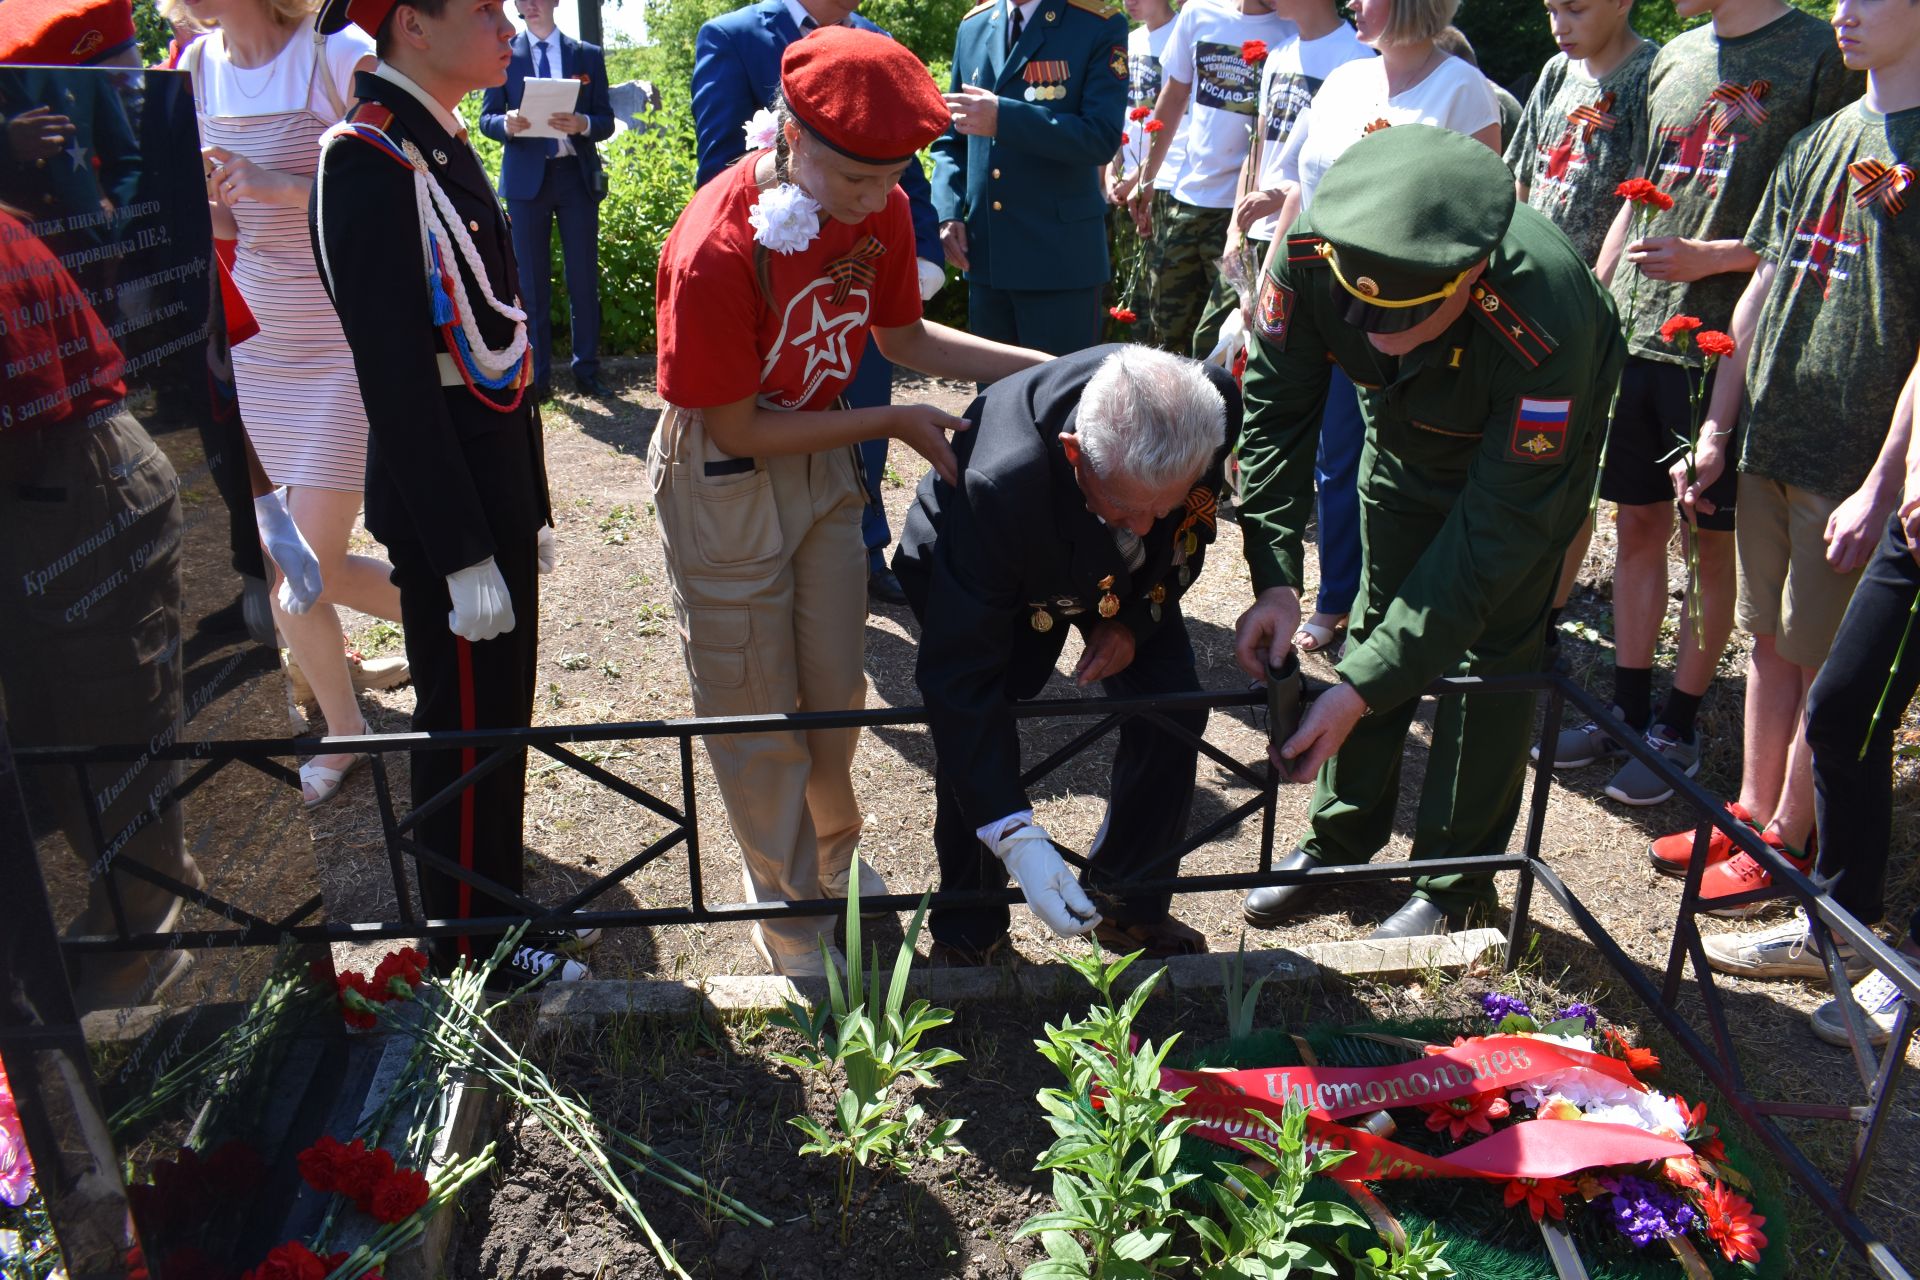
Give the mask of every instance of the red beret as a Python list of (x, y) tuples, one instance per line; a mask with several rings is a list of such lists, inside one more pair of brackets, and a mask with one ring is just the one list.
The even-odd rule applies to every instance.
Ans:
[(952, 117), (926, 66), (907, 48), (879, 32), (828, 25), (787, 46), (782, 61), (781, 88), (789, 111), (809, 132), (837, 152), (862, 163), (888, 165), (904, 162), (947, 130)]
[(96, 63), (135, 44), (135, 31), (130, 0), (5, 0), (0, 3), (0, 64), (81, 66)]

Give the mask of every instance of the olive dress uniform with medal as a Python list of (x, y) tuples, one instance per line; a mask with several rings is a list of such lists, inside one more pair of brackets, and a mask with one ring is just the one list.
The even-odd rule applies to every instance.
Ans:
[[(943, 890), (999, 889), (1007, 883), (1006, 869), (976, 834), (979, 827), (1031, 807), (1023, 785), (1013, 702), (1036, 696), (1053, 672), (1069, 631), (1116, 617), (1131, 629), (1137, 646), (1132, 663), (1100, 685), (1109, 696), (1146, 696), (1199, 690), (1195, 660), (1179, 601), (1201, 569), (1215, 534), (1224, 463), (1240, 423), (1240, 391), (1224, 370), (1206, 368), (1226, 407), (1226, 445), (1180, 509), (1157, 520), (1144, 538), (1104, 524), (1089, 511), (1058, 436), (1074, 431), (1081, 391), (1104, 360), (1121, 348), (1107, 344), (1063, 357), (994, 383), (964, 412), (973, 427), (952, 437), (963, 480), (958, 490), (929, 471), (920, 486), (892, 565), (922, 626), (916, 671), (937, 751), (935, 838)], [(1195, 780), (1196, 748), (1143, 719), (1124, 724), (1112, 767), (1107, 818), (1093, 846), (1088, 892), (1131, 879), (1171, 878), (1178, 861), (1153, 865), (1185, 835)], [(984, 952), (1008, 932), (1008, 907), (936, 908), (929, 918), (934, 941), (965, 952)], [(1104, 917), (1120, 925), (1165, 919), (1170, 896), (1153, 892), (1098, 904)], [(1205, 730), (1205, 711), (1168, 716), (1196, 735)]]
[[(315, 255), (352, 351), (369, 422), (365, 507), (367, 529), (386, 546), (394, 568), (416, 698), (412, 730), (505, 729), (530, 725), (535, 685), (538, 543), (551, 518), (541, 435), (532, 407), (524, 320), (516, 322), (519, 287), (507, 221), (476, 154), (445, 109), (390, 66), (355, 76), (356, 110), (325, 137), (310, 213)], [(522, 827), (525, 753), (520, 752), (417, 825), (412, 834), (430, 851), (518, 893), (523, 883)], [(450, 630), (450, 576), (492, 558), (511, 602), (514, 625), (491, 639), (469, 641)], [(425, 912), (431, 920), (524, 914), (422, 861), (419, 878)], [(490, 755), (467, 748), (411, 754), (411, 798), (422, 805)], [(335, 31), (350, 20), (373, 33), (393, 0), (333, 0), (321, 14), (320, 30)], [(490, 938), (437, 939), (439, 959), (492, 950)], [(465, 251), (470, 245), (486, 277), (477, 278)], [(423, 219), (432, 239), (423, 250)]]
[[(1543, 628), (1563, 552), (1588, 512), (1609, 400), (1626, 355), (1613, 302), (1563, 235), (1534, 209), (1516, 205), (1511, 177), (1495, 153), (1474, 139), (1428, 125), (1399, 125), (1362, 138), (1329, 169), (1309, 210), (1274, 255), (1255, 307), (1256, 343), (1245, 374), (1247, 418), (1240, 454), (1245, 489), (1241, 520), (1254, 589), (1302, 585), (1302, 538), (1313, 511), (1313, 470), (1319, 407), (1335, 364), (1357, 385), (1367, 432), (1359, 473), (1364, 568), (1350, 643), (1336, 669), (1369, 708), (1316, 779), (1308, 832), (1294, 856), (1341, 865), (1369, 861), (1391, 838), (1409, 726), (1423, 688), (1444, 675), (1492, 676), (1540, 670)], [(1534, 700), (1524, 695), (1486, 693), (1440, 699), (1411, 848), (1414, 859), (1505, 853), (1518, 813)], [(1402, 916), (1438, 929), (1430, 903), (1455, 922), (1493, 900), (1491, 877), (1421, 877)], [(1436, 339), (1398, 358), (1379, 353), (1368, 334), (1401, 332), (1431, 317), (1458, 287), (1471, 290), (1466, 311)], [(1275, 923), (1296, 888), (1257, 889), (1246, 905), (1250, 922)], [(1465, 273), (1484, 260), (1485, 273), (1466, 284)]]
[(968, 136), (951, 129), (934, 142), (933, 202), (941, 223), (962, 220), (967, 236), (970, 331), (979, 336), (1065, 355), (1099, 342), (1103, 289), (1111, 273), (1104, 224), (1108, 208), (1097, 174), (1119, 148), (1128, 91), (1127, 23), (1117, 10), (1097, 0), (1040, 0), (1027, 17), (1009, 0), (988, 0), (963, 16), (956, 39), (950, 92), (970, 83), (998, 94), (996, 136)]

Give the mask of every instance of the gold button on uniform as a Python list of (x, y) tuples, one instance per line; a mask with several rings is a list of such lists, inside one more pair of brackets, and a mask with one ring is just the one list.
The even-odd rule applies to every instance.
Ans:
[(1002, 205), (1000, 201), (995, 201), (992, 207), (994, 211), (1001, 211)]
[(998, 180), (1001, 176), (1001, 172), (998, 168), (994, 168), (991, 172), (991, 177)]
[(476, 220), (469, 220), (468, 225), (470, 232), (479, 232), (479, 227)]

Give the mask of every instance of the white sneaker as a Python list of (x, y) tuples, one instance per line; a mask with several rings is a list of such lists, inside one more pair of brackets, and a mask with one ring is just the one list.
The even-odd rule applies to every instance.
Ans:
[[(1876, 969), (1857, 982), (1852, 989), (1852, 1000), (1865, 1013), (1870, 1044), (1877, 1047), (1886, 1045), (1891, 1038), (1895, 1020), (1904, 996), (1885, 973)], [(1823, 1041), (1841, 1047), (1849, 1047), (1848, 1018), (1838, 1000), (1828, 1000), (1809, 1015), (1813, 1031)]]
[[(1824, 979), (1827, 973), (1822, 954), (1813, 941), (1805, 916), (1797, 912), (1794, 918), (1765, 930), (1709, 936), (1702, 941), (1710, 966), (1718, 972), (1749, 978), (1795, 978)], [(1849, 979), (1858, 979), (1870, 969), (1866, 960), (1856, 955), (1844, 939), (1836, 939)]]
[[(800, 977), (825, 977), (826, 971), (821, 952), (817, 947), (810, 951), (792, 952), (771, 950), (760, 926), (756, 923), (751, 932), (751, 940), (756, 951), (774, 975), (791, 978)], [(829, 943), (826, 949), (827, 957), (843, 975), (847, 967), (844, 955), (836, 945)]]
[[(890, 891), (882, 876), (863, 860), (856, 856), (850, 867), (830, 876), (823, 877), (821, 882), (822, 896), (843, 900), (847, 898), (852, 869), (857, 866), (859, 877), (859, 893), (863, 904), (872, 899), (885, 895)], [(890, 914), (883, 910), (866, 909), (862, 907), (862, 918), (873, 918)]]

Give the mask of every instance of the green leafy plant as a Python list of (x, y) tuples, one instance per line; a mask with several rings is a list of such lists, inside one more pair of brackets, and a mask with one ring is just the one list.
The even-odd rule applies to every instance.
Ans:
[(803, 1114), (787, 1121), (808, 1137), (800, 1152), (840, 1161), (839, 1198), (842, 1240), (846, 1239), (854, 1207), (852, 1199), (858, 1169), (869, 1168), (904, 1174), (921, 1161), (940, 1160), (965, 1150), (954, 1138), (964, 1121), (947, 1117), (928, 1125), (925, 1108), (916, 1101), (901, 1108), (893, 1086), (904, 1078), (934, 1088), (933, 1070), (964, 1060), (952, 1049), (919, 1047), (926, 1033), (952, 1022), (952, 1010), (934, 1008), (924, 998), (905, 1005), (907, 977), (928, 906), (928, 895), (922, 898), (893, 963), (890, 980), (883, 991), (881, 966), (876, 946), (863, 990), (855, 967), (861, 946), (858, 875), (850, 876), (847, 915), (848, 966), (843, 976), (822, 938), (829, 1002), (811, 1007), (792, 999), (768, 1023), (795, 1031), (805, 1043), (800, 1054), (775, 1054), (776, 1059), (801, 1071), (826, 1073), (838, 1066), (847, 1083), (835, 1102), (832, 1129)]
[(1389, 1249), (1371, 1245), (1358, 1255), (1350, 1252), (1344, 1235), (1340, 1241), (1340, 1247), (1354, 1268), (1355, 1280), (1443, 1280), (1456, 1274), (1454, 1268), (1441, 1256), (1446, 1244), (1430, 1223), (1403, 1243), (1394, 1242)]
[(1194, 1213), (1188, 1219), (1201, 1241), (1201, 1280), (1283, 1280), (1295, 1272), (1334, 1275), (1334, 1265), (1323, 1251), (1293, 1236), (1303, 1227), (1367, 1227), (1367, 1221), (1347, 1205), (1328, 1200), (1303, 1200), (1308, 1180), (1345, 1160), (1352, 1152), (1314, 1147), (1306, 1138), (1306, 1114), (1298, 1099), (1290, 1097), (1279, 1125), (1264, 1112), (1248, 1109), (1251, 1117), (1267, 1138), (1241, 1137), (1238, 1143), (1271, 1171), (1263, 1177), (1251, 1165), (1216, 1160), (1224, 1181), (1206, 1184), (1222, 1213), (1219, 1221)]
[(1175, 1252), (1174, 1239), (1183, 1214), (1175, 1205), (1175, 1194), (1200, 1175), (1174, 1171), (1182, 1134), (1193, 1121), (1176, 1113), (1186, 1094), (1160, 1088), (1162, 1063), (1178, 1036), (1157, 1047), (1150, 1042), (1133, 1044), (1132, 1024), (1165, 971), (1154, 972), (1116, 1007), (1113, 989), (1116, 980), (1141, 952), (1107, 963), (1097, 946), (1068, 957), (1068, 963), (1100, 993), (1102, 1003), (1092, 1006), (1086, 1019), (1047, 1026), (1037, 1049), (1066, 1077), (1068, 1088), (1042, 1090), (1037, 1097), (1057, 1138), (1035, 1167), (1052, 1173), (1056, 1209), (1026, 1220), (1015, 1238), (1038, 1234), (1049, 1257), (1026, 1268), (1022, 1280), (1068, 1280), (1072, 1278), (1142, 1280), (1175, 1273), (1189, 1258)]
[(1253, 1030), (1259, 992), (1271, 974), (1263, 974), (1248, 988), (1245, 984), (1245, 933), (1243, 929), (1235, 953), (1230, 961), (1224, 958), (1220, 961), (1223, 991), (1227, 1008), (1227, 1026), (1229, 1039), (1240, 1040), (1250, 1036)]

